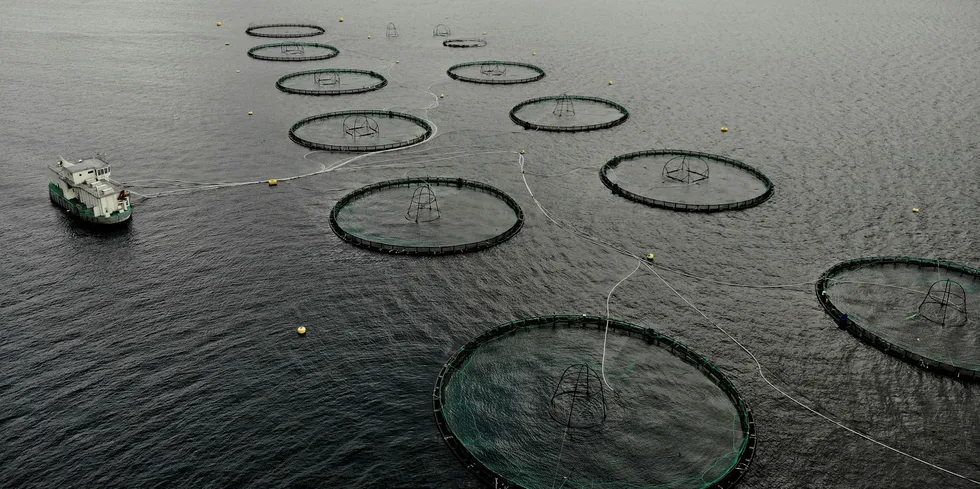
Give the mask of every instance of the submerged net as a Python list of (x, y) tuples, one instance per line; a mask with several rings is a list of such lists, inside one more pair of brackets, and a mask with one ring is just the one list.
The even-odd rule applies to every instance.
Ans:
[(387, 85), (387, 79), (380, 74), (372, 71), (349, 69), (321, 69), (297, 72), (285, 75), (277, 80), (276, 87), (283, 92), (308, 95), (336, 95), (362, 93), (380, 89)]
[(600, 98), (574, 95), (561, 95), (531, 99), (520, 103), (510, 111), (510, 117), (513, 122), (527, 129), (564, 132), (585, 131), (613, 127), (626, 121), (629, 116), (628, 109), (614, 102)]
[(740, 161), (722, 156), (700, 152), (672, 149), (635, 152), (617, 156), (605, 164), (600, 171), (600, 179), (613, 193), (642, 204), (674, 210), (708, 212), (748, 208), (766, 201), (773, 193), (773, 183), (760, 171)]
[(427, 177), (394, 180), (377, 183), (348, 194), (335, 205), (330, 216), (331, 227), (340, 238), (355, 245), (374, 250), (401, 254), (434, 255), (469, 252), (489, 248), (505, 241), (515, 235), (522, 227), (524, 220), (523, 212), (517, 202), (498, 189), (482, 183), (456, 178)]
[(822, 275), (816, 290), (824, 309), (841, 326), (874, 346), (917, 366), (963, 379), (980, 380), (980, 270), (942, 261), (900, 257), (880, 257), (851, 260), (836, 265)]
[(473, 83), (490, 84), (511, 84), (528, 83), (540, 80), (545, 76), (545, 72), (540, 68), (531, 64), (507, 61), (489, 60), (463, 63), (452, 66), (447, 70), (447, 74), (454, 79)]
[(339, 50), (332, 46), (324, 44), (301, 42), (286, 42), (280, 43), (267, 44), (256, 46), (248, 50), (247, 55), (255, 59), (270, 61), (305, 61), (322, 60), (332, 58), (339, 54)]
[(252, 24), (246, 30), (246, 34), (257, 37), (276, 38), (296, 38), (316, 36), (324, 33), (326, 31), (321, 27), (315, 24), (297, 23), (272, 23), (270, 24)]
[(389, 111), (369, 110), (355, 110), (334, 112), (307, 117), (295, 123), (289, 130), (289, 138), (298, 144), (314, 149), (332, 151), (376, 151), (407, 146), (419, 143), (432, 135), (432, 126), (423, 119), (407, 114)]
[(730, 383), (711, 363), (671, 339), (627, 323), (611, 320), (604, 363), (602, 359), (606, 318), (586, 316), (552, 316), (514, 321), (488, 331), (464, 346), (443, 368), (433, 394), (435, 416), (446, 443), (467, 468), (490, 487), (555, 488), (696, 488), (733, 486), (746, 471), (755, 447), (754, 427), (749, 410)]

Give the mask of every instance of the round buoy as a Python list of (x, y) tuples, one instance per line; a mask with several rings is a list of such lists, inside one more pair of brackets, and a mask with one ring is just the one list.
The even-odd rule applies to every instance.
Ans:
[(225, 45), (228, 46), (230, 45), (230, 42), (225, 42)]
[(728, 132), (728, 128), (726, 126), (722, 126), (724, 127), (721, 127), (721, 132)]
[(487, 32), (483, 32), (482, 35), (487, 35)]
[(608, 85), (613, 85), (613, 81), (611, 79), (608, 83)]
[(532, 52), (532, 56), (536, 56), (536, 52)]
[(654, 261), (655, 257), (655, 254), (653, 253), (649, 253), (647, 256), (647, 260), (652, 261)]
[(372, 36), (368, 35), (367, 37), (368, 39), (372, 39)]
[(253, 115), (253, 113), (254, 112), (250, 111), (249, 110), (248, 115), (252, 116), (250, 115)]
[(240, 73), (240, 70), (236, 70), (236, 73)]
[(220, 27), (221, 25), (222, 27), (222, 23), (220, 21), (216, 23), (216, 26)]
[(521, 155), (525, 154), (525, 150), (521, 149), (523, 150), (520, 150), (520, 154), (523, 154)]
[(339, 22), (344, 22), (344, 21), (343, 17), (340, 17), (339, 20)]
[(398, 64), (401, 62), (397, 60), (396, 59), (395, 63)]
[(301, 326), (297, 328), (297, 333), (300, 335), (305, 335), (306, 331), (306, 328), (302, 326)]
[(444, 94), (440, 94), (440, 98), (445, 98), (445, 95)]
[(921, 210), (918, 208), (913, 208), (912, 211), (913, 213), (917, 213)]

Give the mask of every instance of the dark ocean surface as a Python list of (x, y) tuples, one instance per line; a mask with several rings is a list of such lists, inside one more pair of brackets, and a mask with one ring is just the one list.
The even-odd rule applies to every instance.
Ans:
[[(809, 283), (839, 260), (870, 255), (906, 255), (980, 266), (980, 7), (976, 0), (668, 1), (389, 0), (384, 2), (71, 0), (3, 0), (0, 4), (0, 207), (0, 366), (0, 488), (478, 487), (440, 438), (432, 416), (431, 389), (443, 362), (470, 338), (499, 323), (541, 314), (605, 314), (606, 296), (637, 262), (580, 238), (545, 217), (527, 193), (515, 152), (526, 149), (528, 186), (553, 217), (639, 254), (654, 252), (660, 265), (711, 281), (660, 271), (670, 285), (755, 354), (773, 384), (810, 407), (882, 442), (974, 480), (980, 479), (980, 387), (932, 375), (871, 348), (835, 326), (819, 307), (812, 287), (754, 288), (716, 284), (771, 285)], [(611, 315), (673, 336), (718, 364), (753, 407), (760, 448), (741, 487), (957, 488), (975, 485), (862, 439), (801, 408), (762, 381), (753, 359), (643, 267), (617, 288), (610, 302)], [(518, 236), (486, 252), (441, 258), (390, 257), (345, 245), (328, 227), (329, 209), (347, 192), (378, 181), (422, 174), (480, 180), (506, 192), (521, 204), (528, 219)], [(776, 185), (772, 200), (746, 211), (699, 215), (647, 208), (612, 195), (597, 178), (600, 166), (616, 154), (666, 146), (732, 156), (765, 172)], [(421, 146), (349, 161), (351, 154), (312, 153), (287, 139), (288, 126), (308, 115), (355, 108), (400, 110), (436, 124), (436, 137)], [(47, 167), (61, 157), (77, 159), (106, 152), (115, 178), (136, 192), (133, 222), (124, 232), (95, 233), (74, 225), (47, 199)], [(629, 108), (630, 120), (613, 129), (571, 135), (522, 131), (509, 120), (508, 110), (524, 99), (562, 93), (605, 97)], [(248, 59), (247, 49), (270, 41), (244, 34), (250, 22), (314, 21), (328, 32), (307, 40), (335, 45), (341, 55), (323, 62), (277, 63)], [(340, 97), (305, 97), (276, 91), (275, 80), (292, 71), (340, 67), (375, 70), (390, 79), (382, 91)], [(452, 64), (487, 59), (532, 62), (548, 73), (539, 83), (488, 87), (451, 80), (444, 72)], [(486, 37), (488, 47), (445, 49), (431, 29), (443, 22), (459, 37)], [(385, 38), (386, 23), (396, 23), (400, 37)]]

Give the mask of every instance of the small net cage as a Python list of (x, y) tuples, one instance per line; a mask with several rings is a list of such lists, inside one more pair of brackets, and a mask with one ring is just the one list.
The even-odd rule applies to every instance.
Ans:
[(304, 46), (300, 45), (287, 45), (289, 44), (280, 46), (282, 54), (291, 55), (301, 55), (305, 54)]
[(709, 175), (709, 167), (706, 161), (699, 156), (689, 155), (678, 155), (668, 160), (664, 165), (662, 171), (662, 175), (663, 179), (688, 184), (694, 184), (708, 179)]
[(314, 83), (318, 86), (333, 86), (340, 85), (340, 73), (336, 72), (314, 72)]
[(605, 421), (607, 407), (601, 377), (595, 370), (584, 364), (574, 364), (566, 368), (562, 374), (551, 398), (549, 406), (549, 415), (564, 429), (589, 429), (598, 427)]
[(565, 94), (563, 94), (556, 98), (556, 103), (553, 112), (554, 115), (561, 117), (566, 116), (575, 115), (575, 111), (572, 97)]
[(494, 77), (498, 77), (506, 74), (507, 70), (506, 66), (500, 63), (483, 63), (480, 69), (481, 73), (485, 76)]
[(386, 37), (391, 38), (398, 37), (398, 34), (397, 29), (394, 23), (390, 22), (389, 22), (386, 27)]
[(424, 182), (414, 190), (409, 207), (406, 213), (405, 218), (416, 223), (425, 222), (429, 222), (437, 220), (441, 217), (441, 212), (438, 205), (437, 197), (428, 182)]
[(924, 319), (942, 326), (964, 326), (968, 321), (966, 297), (966, 292), (961, 284), (952, 280), (946, 279), (933, 283), (930, 287), (918, 308), (918, 315)]
[(346, 135), (356, 140), (360, 138), (372, 136), (378, 136), (380, 132), (378, 123), (374, 118), (361, 114), (347, 116), (343, 122), (343, 130)]
[(433, 37), (445, 37), (451, 35), (451, 29), (447, 25), (443, 24), (439, 24), (434, 27), (433, 32)]

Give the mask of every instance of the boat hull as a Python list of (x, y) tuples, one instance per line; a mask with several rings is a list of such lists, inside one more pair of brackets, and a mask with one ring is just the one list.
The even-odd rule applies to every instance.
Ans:
[(116, 213), (109, 216), (94, 216), (89, 209), (79, 202), (65, 198), (59, 187), (54, 184), (49, 184), (49, 192), (50, 200), (55, 204), (77, 219), (90, 224), (105, 226), (116, 225), (126, 223), (131, 218), (132, 212), (132, 205), (124, 212)]

